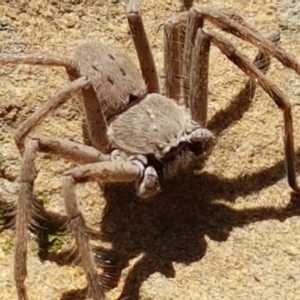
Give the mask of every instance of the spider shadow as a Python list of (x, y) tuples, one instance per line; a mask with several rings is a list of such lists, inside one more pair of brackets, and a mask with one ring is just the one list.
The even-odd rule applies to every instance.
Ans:
[[(114, 269), (110, 266), (106, 269), (109, 279), (105, 282), (110, 289), (117, 286), (122, 272), (128, 265), (131, 259), (143, 255), (135, 264), (125, 280), (125, 284), (119, 299), (139, 299), (140, 289), (144, 281), (157, 271), (168, 277), (175, 277), (174, 262), (188, 264), (201, 260), (206, 252), (207, 246), (204, 235), (216, 241), (223, 242), (227, 240), (232, 229), (236, 227), (241, 227), (254, 222), (271, 219), (282, 220), (300, 214), (300, 206), (297, 198), (292, 196), (290, 204), (286, 208), (278, 209), (271, 207), (244, 210), (238, 211), (214, 200), (221, 199), (233, 203), (237, 197), (244, 196), (254, 193), (274, 184), (285, 177), (285, 166), (283, 160), (273, 166), (251, 175), (242, 176), (235, 179), (221, 178), (205, 172), (196, 177), (192, 171), (185, 172), (170, 180), (163, 182), (162, 187), (163, 192), (150, 200), (144, 201), (137, 198), (134, 189), (130, 186), (116, 184), (106, 185), (104, 193), (107, 202), (100, 230), (103, 234), (103, 240), (112, 243), (112, 251), (99, 249), (101, 257), (113, 261)], [(255, 92), (255, 86), (250, 79), (243, 89), (236, 95), (227, 108), (216, 113), (208, 123), (208, 128), (219, 135), (234, 122), (240, 120), (251, 105)], [(77, 299), (83, 299), (86, 294), (86, 290), (68, 292), (63, 295), (62, 299), (74, 299), (75, 294)], [(296, 155), (300, 156), (300, 149)]]
[[(168, 277), (175, 277), (173, 262), (188, 264), (200, 260), (205, 255), (207, 247), (204, 235), (219, 242), (226, 241), (232, 229), (257, 221), (272, 219), (282, 220), (300, 214), (300, 209), (295, 198), (291, 199), (290, 205), (283, 209), (276, 209), (272, 207), (252, 209), (237, 211), (214, 200), (221, 199), (233, 203), (237, 197), (251, 194), (274, 184), (279, 180), (285, 177), (285, 168), (283, 160), (273, 166), (252, 175), (248, 175), (232, 179), (221, 178), (205, 172), (196, 177), (190, 172), (185, 172), (170, 180), (164, 182), (162, 188), (163, 192), (149, 201), (142, 201), (137, 198), (133, 189), (124, 187), (124, 185), (108, 185), (105, 190), (105, 198), (107, 203), (100, 231), (104, 233), (105, 240), (112, 243), (113, 252), (108, 255), (117, 266), (113, 286), (117, 284), (122, 271), (131, 259), (143, 254), (142, 258), (136, 263), (127, 278), (120, 299), (138, 299), (140, 288), (143, 282), (155, 272), (159, 272)], [(245, 86), (225, 110), (219, 112), (208, 122), (208, 127), (219, 134), (235, 122), (241, 119), (250, 106), (255, 92), (255, 88), (250, 79)], [(299, 150), (296, 156), (300, 155)]]
[[(253, 174), (231, 179), (221, 178), (205, 171), (198, 176), (194, 176), (192, 172), (185, 172), (172, 179), (162, 183), (162, 193), (148, 200), (142, 200), (136, 197), (134, 187), (120, 184), (107, 185), (104, 190), (104, 194), (107, 201), (100, 230), (103, 235), (101, 240), (112, 243), (112, 250), (98, 249), (102, 259), (111, 261), (112, 265), (107, 267), (105, 273), (109, 276), (106, 282), (108, 289), (112, 289), (118, 285), (122, 272), (133, 258), (138, 258), (127, 277), (119, 299), (126, 299), (135, 300), (139, 299), (141, 286), (152, 274), (159, 272), (170, 279), (176, 276), (173, 263), (191, 264), (200, 260), (204, 257), (207, 249), (206, 236), (215, 241), (226, 242), (232, 229), (265, 220), (278, 220), (283, 221), (288, 218), (300, 215), (300, 199), (292, 193), (290, 204), (284, 208), (265, 207), (241, 210), (236, 210), (223, 203), (219, 203), (215, 200), (221, 199), (226, 202), (233, 203), (237, 197), (243, 197), (275, 184), (285, 176), (284, 161), (280, 161), (273, 166)], [(61, 299), (86, 299), (87, 289), (69, 291), (64, 294)], [(300, 149), (296, 155), (300, 156)]]
[(245, 196), (274, 184), (284, 176), (284, 165), (281, 161), (273, 167), (252, 175), (230, 180), (220, 178), (205, 172), (196, 177), (189, 173), (185, 173), (163, 184), (163, 193), (146, 202), (137, 199), (132, 188), (124, 189), (124, 186), (114, 185), (107, 187), (105, 193), (107, 203), (101, 229), (105, 237), (105, 241), (112, 243), (113, 251), (110, 255), (117, 267), (114, 275), (115, 285), (119, 279), (122, 271), (128, 264), (131, 259), (143, 254), (142, 258), (134, 265), (127, 278), (121, 295), (118, 299), (139, 299), (139, 291), (142, 283), (154, 273), (159, 272), (168, 277), (175, 277), (175, 272), (173, 268), (173, 262), (188, 264), (198, 261), (205, 255), (207, 246), (204, 236), (206, 235), (211, 239), (222, 243), (227, 240), (232, 229), (236, 227), (241, 227), (254, 222), (272, 219), (283, 221), (287, 218), (300, 214), (300, 204), (296, 196), (285, 209), (277, 209), (270, 207), (250, 209), (238, 211), (215, 201), (217, 198), (232, 202), (239, 196)]

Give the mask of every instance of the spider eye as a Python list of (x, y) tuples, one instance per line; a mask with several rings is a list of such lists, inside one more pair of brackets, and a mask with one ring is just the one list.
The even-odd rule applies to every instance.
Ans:
[(166, 140), (166, 143), (170, 143), (170, 139), (168, 137)]

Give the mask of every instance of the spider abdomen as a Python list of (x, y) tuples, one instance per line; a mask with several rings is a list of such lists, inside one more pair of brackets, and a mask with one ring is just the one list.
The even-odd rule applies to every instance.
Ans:
[(140, 97), (140, 96), (146, 93), (146, 85), (138, 69), (130, 58), (124, 52), (113, 45), (104, 44), (100, 42), (89, 41), (79, 45), (74, 49), (73, 58), (76, 62), (80, 70), (81, 76), (87, 76), (92, 82), (101, 105), (104, 116), (108, 119), (117, 114), (132, 100), (130, 98)]

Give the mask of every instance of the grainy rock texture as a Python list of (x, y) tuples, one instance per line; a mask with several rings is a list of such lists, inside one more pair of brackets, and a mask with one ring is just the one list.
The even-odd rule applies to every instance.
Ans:
[[(114, 286), (108, 293), (108, 299), (178, 300), (223, 299), (300, 299), (300, 242), (300, 204), (291, 200), (290, 190), (285, 178), (283, 147), (283, 115), (270, 98), (259, 87), (252, 101), (236, 96), (245, 84), (247, 77), (214, 48), (211, 53), (209, 111), (209, 128), (218, 135), (218, 143), (197, 176), (184, 174), (164, 184), (162, 193), (154, 199), (144, 202), (139, 201), (124, 186), (111, 188), (105, 196), (96, 184), (85, 184), (78, 188), (85, 215), (90, 225), (101, 223), (109, 259), (115, 262), (117, 267)], [(0, 0), (0, 53), (30, 53), (43, 52), (55, 55), (68, 55), (70, 48), (87, 38), (115, 44), (123, 49), (137, 62), (133, 45), (129, 36), (125, 12), (126, 1), (76, 0), (63, 1), (49, 0)], [(18, 65), (0, 67), (0, 201), (11, 201), (16, 198), (17, 188), (16, 180), (20, 163), (20, 158), (12, 138), (15, 129), (51, 95), (69, 81), (63, 68)], [(35, 238), (31, 235), (29, 249), (27, 286), (30, 299), (81, 299), (69, 295), (71, 290), (85, 288), (85, 278), (80, 266), (61, 265), (48, 260), (41, 262), (38, 256)], [(230, 1), (212, 0), (208, 1), (195, 1), (195, 5), (232, 8), (261, 32), (278, 29), (291, 14), (282, 15), (282, 11), (290, 7), (294, 14), (295, 1)], [(47, 210), (64, 214), (61, 190), (62, 174), (74, 165), (54, 156), (39, 154), (37, 161), (39, 173), (34, 192), (37, 198), (45, 201)], [(144, 1), (143, 16), (159, 73), (163, 77), (163, 35), (161, 23), (181, 8), (181, 1), (154, 1)], [(34, 133), (82, 141), (80, 113), (73, 98), (42, 123)], [(299, 105), (300, 83), (298, 76), (273, 59), (268, 75), (286, 94), (293, 108), (297, 155), (300, 156), (300, 110)], [(13, 277), (13, 230), (6, 230), (0, 234), (0, 281), (1, 299), (16, 299)], [(287, 27), (282, 33), (282, 46), (295, 57), (300, 57), (300, 42), (295, 37), (297, 27)], [(258, 50), (233, 38), (233, 42), (247, 55), (253, 57)]]
[(280, 25), (282, 29), (285, 29), (294, 32), (298, 37), (299, 39), (300, 25), (300, 3), (296, 0), (278, 0), (277, 3), (277, 10), (276, 15), (278, 24)]

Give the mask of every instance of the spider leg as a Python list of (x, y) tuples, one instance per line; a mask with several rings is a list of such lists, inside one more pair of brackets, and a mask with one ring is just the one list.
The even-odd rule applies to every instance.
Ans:
[(181, 96), (181, 82), (183, 47), (182, 48), (184, 33), (186, 26), (187, 12), (177, 14), (168, 20), (164, 24), (164, 67), (166, 79), (165, 80), (165, 87), (166, 97), (174, 99), (178, 102)]
[(101, 161), (110, 161), (112, 156), (108, 154), (104, 154), (93, 147), (76, 142), (60, 138), (56, 138), (44, 136), (37, 136), (32, 139), (38, 141), (39, 145), (39, 152), (48, 153), (52, 154), (57, 155), (62, 158), (72, 161), (78, 164), (84, 164), (93, 163)]
[[(225, 110), (221, 110), (216, 113), (211, 117), (207, 123), (207, 127), (217, 136), (219, 135), (232, 124), (237, 121), (241, 119), (243, 115), (248, 109), (251, 104), (251, 101), (254, 97), (258, 84), (257, 80), (248, 77), (248, 79), (243, 88), (234, 96)], [(255, 58), (253, 62), (255, 66), (259, 68), (265, 75), (270, 67), (271, 61), (271, 57), (262, 51), (259, 51)], [(272, 39), (274, 43), (280, 42), (280, 35), (278, 31), (273, 31), (266, 35)], [(231, 114), (230, 118), (225, 117), (229, 114)], [(237, 113), (231, 113), (237, 111)]]
[[(204, 18), (199, 14), (194, 11), (196, 10), (190, 10), (188, 14), (188, 18), (187, 23), (184, 43), (183, 62), (183, 95), (186, 108), (190, 105), (189, 101), (190, 95), (190, 74), (192, 59), (197, 31), (199, 28), (203, 28), (204, 22)], [(209, 84), (204, 81), (202, 86)], [(205, 78), (202, 79), (205, 80)], [(206, 51), (201, 51), (204, 52)]]
[(30, 141), (25, 150), (20, 172), (19, 179), (20, 185), (19, 196), (16, 208), (16, 217), (15, 221), (16, 231), (15, 245), (14, 268), (14, 275), (18, 297), (19, 300), (26, 300), (28, 299), (24, 282), (27, 275), (27, 253), (28, 231), (30, 227), (30, 224), (35, 224), (34, 216), (32, 215), (32, 211), (34, 211), (34, 202), (32, 197), (34, 181), (37, 177), (37, 173), (34, 165), (34, 161), (38, 147), (38, 141)]
[(192, 119), (198, 122), (201, 126), (205, 127), (207, 119), (208, 93), (208, 85), (209, 63), (210, 44), (210, 39), (206, 35), (202, 34), (201, 28), (197, 32), (194, 43), (194, 49), (192, 53), (191, 67), (190, 72), (190, 80), (189, 87), (190, 85), (189, 103), (188, 107), (190, 107)]
[[(204, 16), (195, 9), (191, 9), (188, 14), (187, 19), (187, 24), (184, 43), (183, 64), (183, 94), (186, 108), (190, 106), (190, 80), (192, 61), (195, 46), (198, 45), (198, 49), (197, 51), (200, 56), (198, 56), (198, 60), (202, 63), (201, 64), (197, 63), (198, 66), (200, 70), (203, 63), (203, 71), (207, 68), (206, 63), (208, 64), (208, 59), (210, 42), (203, 37), (197, 39), (204, 39), (199, 46), (199, 41), (196, 43), (195, 41), (198, 28), (203, 28), (204, 24)], [(230, 11), (224, 9), (224, 15), (227, 15), (229, 19), (232, 19), (244, 26), (248, 26), (244, 20), (239, 16)], [(203, 88), (203, 102), (205, 103), (205, 99), (207, 92), (207, 85), (206, 81), (208, 80), (206, 72), (202, 72)]]
[(91, 85), (88, 79), (84, 77), (80, 77), (82, 78), (77, 79), (70, 83), (65, 87), (55, 94), (46, 102), (34, 113), (25, 121), (20, 125), (16, 131), (14, 136), (15, 142), (21, 154), (24, 150), (24, 142), (29, 133), (37, 126), (38, 126), (49, 113), (56, 109), (65, 102), (76, 92)]
[[(289, 68), (293, 70), (300, 75), (300, 66), (296, 60), (288, 54), (285, 50), (278, 46), (276, 46), (270, 41), (265, 38), (260, 34), (256, 31), (254, 31), (246, 25), (242, 18), (235, 14), (227, 14), (221, 11), (212, 10), (204, 9), (191, 9), (208, 20), (213, 24), (218, 27), (224, 31), (232, 34), (243, 40), (247, 41), (254, 45), (259, 47), (260, 49), (279, 60), (284, 66)], [(230, 20), (230, 16), (234, 18)]]
[[(89, 81), (84, 78), (80, 78), (80, 71), (75, 61), (71, 59), (59, 57), (55, 57), (44, 54), (0, 54), (0, 64), (24, 64), (41, 65), (62, 66), (66, 68), (70, 78), (73, 82), (65, 88), (57, 93), (35, 113), (19, 127), (15, 135), (15, 140), (20, 152), (22, 153), (24, 146), (24, 140), (30, 131), (39, 124), (52, 109), (56, 109), (57, 106), (69, 99), (73, 93), (81, 89), (83, 95), (84, 101), (83, 101), (86, 119), (88, 120), (86, 128), (86, 136), (92, 137), (91, 144), (99, 150), (107, 151), (108, 139), (106, 133), (106, 124), (95, 89)], [(86, 84), (82, 81), (86, 80)]]
[(136, 192), (139, 197), (145, 199), (152, 197), (160, 191), (160, 185), (157, 172), (156, 171), (154, 167), (148, 165), (148, 158), (143, 155), (134, 155), (128, 158), (128, 160), (133, 164), (139, 167), (141, 176), (135, 182)]
[(97, 272), (95, 259), (93, 253), (92, 248), (89, 242), (89, 236), (86, 231), (85, 219), (80, 209), (76, 193), (76, 184), (87, 181), (112, 182), (132, 182), (136, 180), (140, 177), (140, 168), (128, 161), (122, 162), (118, 162), (108, 162), (89, 164), (75, 168), (65, 173), (63, 181), (63, 190), (65, 206), (68, 217), (70, 221), (70, 226), (74, 234), (83, 267), (93, 299), (97, 300), (105, 298), (104, 293), (106, 287), (105, 278), (102, 282)]
[(148, 87), (148, 93), (152, 93), (159, 92), (159, 82), (156, 68), (151, 50), (140, 13), (141, 0), (129, 0), (127, 7), (127, 17), (132, 37), (137, 53), (142, 73)]
[(76, 69), (74, 62), (70, 59), (59, 57), (55, 57), (48, 55), (40, 53), (41, 54), (7, 54), (1, 53), (0, 56), (0, 64), (27, 64), (34, 65), (55, 66), (62, 66), (68, 69)]
[[(210, 40), (203, 40), (201, 44), (201, 49), (197, 49), (201, 56), (197, 56), (201, 64), (192, 64), (192, 58), (194, 51), (194, 47), (200, 44), (195, 42), (196, 34), (198, 29), (203, 27), (204, 23), (204, 16), (200, 14), (195, 10), (190, 10), (190, 11), (177, 14), (165, 22), (164, 27), (164, 65), (166, 75), (165, 86), (166, 96), (177, 100), (178, 101), (180, 97), (180, 84), (183, 76), (183, 95), (186, 107), (189, 107), (190, 85), (190, 75), (192, 66), (197, 67), (203, 64), (205, 65), (208, 58)], [(250, 27), (241, 17), (228, 10), (224, 10), (224, 14), (228, 15), (229, 18), (234, 20), (244, 26)], [(204, 103), (207, 93), (207, 86), (206, 82), (208, 79), (204, 67), (201, 76), (203, 83), (203, 89), (199, 95), (204, 95), (202, 96)], [(193, 1), (184, 1), (184, 6), (190, 8), (192, 5)], [(183, 52), (182, 45), (184, 43), (184, 50)], [(183, 60), (183, 66), (181, 65)]]
[[(38, 136), (33, 139), (39, 142), (39, 152), (55, 154), (53, 155), (59, 155), (59, 156), (70, 161), (74, 161), (75, 163), (84, 164), (102, 161), (110, 161), (112, 155), (104, 154), (97, 150), (93, 147), (87, 146), (80, 143), (75, 142), (59, 138), (55, 138), (43, 136)], [(13, 228), (15, 225), (16, 203), (9, 203), (2, 202), (0, 206), (2, 213), (9, 220), (0, 226), (0, 231), (10, 228)], [(40, 222), (35, 222), (36, 225)]]
[(72, 157), (83, 163), (97, 162), (111, 159), (109, 155), (104, 155), (92, 147), (55, 138), (41, 137), (37, 137), (37, 138), (30, 140), (26, 146), (24, 153), (19, 176), (20, 187), (19, 196), (16, 209), (16, 235), (15, 250), (14, 273), (18, 296), (19, 300), (28, 299), (24, 282), (27, 275), (26, 258), (27, 254), (28, 230), (31, 229), (37, 225), (42, 217), (38, 214), (33, 197), (33, 190), (34, 184), (37, 174), (34, 162), (37, 154), (37, 152), (51, 152), (66, 158)]
[[(260, 49), (253, 61), (253, 64), (264, 74), (266, 74), (270, 66), (271, 62), (271, 56), (266, 52), (261, 49)], [(264, 36), (267, 40), (271, 41), (274, 45), (278, 45), (280, 42), (280, 34), (277, 30), (273, 30), (266, 34), (264, 34)]]
[[(189, 86), (191, 86), (189, 98), (189, 106), (191, 109), (192, 118), (198, 122), (201, 126), (205, 127), (207, 120), (208, 92), (208, 84), (209, 62), (209, 55), (211, 42), (208, 36), (202, 32), (201, 27), (197, 32), (195, 39), (190, 74), (190, 82)], [(256, 56), (253, 62), (263, 73), (266, 73), (270, 64), (270, 56), (261, 49)], [(264, 36), (275, 44), (277, 44), (280, 40), (280, 34), (276, 31), (272, 31)], [(250, 78), (250, 82), (246, 84), (251, 85), (252, 89), (252, 95), (254, 95), (255, 87), (255, 81)], [(189, 22), (193, 24), (197, 22)]]
[(294, 148), (293, 127), (291, 105), (279, 88), (272, 82), (245, 56), (233, 46), (233, 44), (223, 38), (218, 34), (202, 29), (202, 31), (220, 50), (226, 56), (252, 79), (257, 81), (266, 92), (274, 101), (278, 108), (283, 111), (284, 121), (284, 147), (286, 162), (287, 179), (290, 186), (296, 193), (300, 194), (300, 189), (297, 183), (296, 177), (295, 166), (296, 157)]

